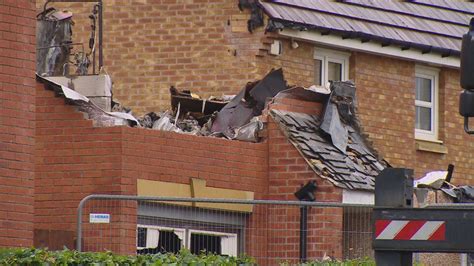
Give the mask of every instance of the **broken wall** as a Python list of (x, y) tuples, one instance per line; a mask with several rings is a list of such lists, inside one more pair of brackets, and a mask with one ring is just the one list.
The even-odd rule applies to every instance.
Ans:
[[(137, 193), (137, 179), (141, 179), (189, 184), (192, 177), (207, 180), (207, 186), (252, 191), (257, 199), (263, 199), (267, 194), (268, 149), (265, 143), (251, 143), (206, 137), (201, 137), (146, 129), (122, 127), (100, 128), (93, 127), (93, 121), (84, 119), (84, 114), (76, 111), (74, 106), (66, 105), (64, 98), (55, 96), (53, 91), (45, 89), (44, 84), (38, 84), (37, 89), (36, 123), (37, 140), (36, 144), (35, 185), (35, 245), (61, 250), (64, 244), (69, 248), (74, 248), (76, 210), (80, 200), (90, 194), (119, 194), (132, 195)], [(115, 242), (113, 246), (105, 243), (103, 247), (122, 253), (130, 254), (136, 252), (136, 222), (131, 214), (136, 213), (134, 205), (124, 204), (111, 210), (112, 218), (124, 213), (116, 222), (116, 234), (111, 235)], [(84, 241), (84, 248), (91, 247), (90, 242)], [(264, 236), (258, 236), (259, 241), (265, 242)]]
[[(269, 117), (268, 128), (269, 162), (269, 191), (268, 198), (276, 200), (297, 200), (294, 194), (303, 185), (312, 180), (316, 180), (317, 186), (315, 193), (316, 202), (342, 202), (342, 189), (336, 187), (329, 182), (318, 177), (296, 148), (290, 143), (280, 127), (274, 120)], [(341, 259), (343, 255), (343, 210), (339, 208), (308, 208), (308, 250), (307, 257), (311, 260), (320, 260), (325, 255)], [(270, 266), (289, 259), (291, 263), (298, 263), (295, 259), (299, 257), (299, 230), (300, 208), (293, 206), (286, 208), (274, 208), (269, 211), (268, 226), (272, 232), (268, 237), (268, 254), (270, 258)], [(271, 108), (282, 110), (305, 113), (315, 115), (321, 115), (323, 107), (320, 103), (309, 102), (293, 99), (281, 98), (276, 100)]]
[(34, 159), (35, 129), (34, 113), (35, 95), (35, 7), (33, 2), (28, 0), (0, 1), (0, 152), (0, 246), (21, 246), (28, 247), (32, 245), (33, 241)]
[[(245, 82), (259, 78), (256, 69), (255, 56), (261, 46), (260, 40), (263, 35), (263, 28), (259, 28), (251, 35), (247, 29), (247, 21), (250, 15), (248, 10), (241, 12), (237, 6), (238, 1), (221, 0), (201, 1), (161, 1), (151, 0), (129, 1), (112, 0), (104, 2), (104, 64), (108, 73), (114, 78), (114, 98), (140, 114), (152, 111), (158, 111), (169, 107), (170, 97), (167, 89), (172, 85), (179, 89), (189, 89), (205, 98), (225, 94), (235, 94), (244, 86)], [(77, 23), (73, 28), (74, 42), (88, 43), (90, 35), (90, 21), (88, 17), (92, 9), (93, 3), (51, 3), (47, 6), (68, 9), (74, 13), (73, 20)], [(36, 2), (38, 11), (42, 10), (45, 0), (41, 0)]]
[[(35, 199), (35, 243), (40, 246), (47, 246), (53, 249), (60, 248), (64, 245), (74, 249), (76, 209), (80, 200), (90, 194), (119, 194), (132, 195), (137, 193), (137, 179), (185, 184), (190, 184), (192, 178), (204, 179), (208, 187), (250, 191), (255, 192), (255, 199), (270, 199), (295, 200), (294, 192), (307, 181), (316, 179), (318, 183), (316, 198), (320, 201), (342, 201), (342, 191), (331, 184), (318, 178), (275, 122), (269, 120), (268, 139), (261, 143), (252, 143), (129, 127), (95, 128), (91, 120), (84, 119), (84, 114), (76, 111), (74, 106), (66, 105), (63, 97), (55, 97), (54, 92), (46, 89), (43, 84), (38, 84), (36, 115), (37, 125)], [(293, 208), (282, 216), (265, 208), (255, 208), (248, 221), (248, 227), (252, 228), (247, 235), (246, 251), (249, 255), (262, 258), (262, 264), (273, 264), (268, 258), (282, 257), (297, 258), (299, 245), (298, 234), (299, 208)], [(324, 253), (340, 258), (342, 254), (342, 211), (331, 208), (320, 210), (315, 208), (310, 211), (308, 256), (320, 259)], [(113, 234), (99, 240), (90, 235), (84, 241), (84, 249), (93, 249), (98, 244), (120, 253), (130, 254), (136, 251), (136, 205), (126, 204), (108, 210), (115, 218)], [(294, 99), (277, 99), (271, 107), (315, 114), (321, 114), (323, 105)], [(111, 238), (115, 241), (114, 245), (101, 242)], [(282, 225), (287, 229), (285, 234), (278, 234)]]

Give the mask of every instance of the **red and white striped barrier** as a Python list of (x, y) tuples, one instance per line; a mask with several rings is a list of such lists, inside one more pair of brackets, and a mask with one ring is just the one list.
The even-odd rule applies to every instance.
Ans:
[(375, 227), (375, 240), (416, 240), (439, 241), (445, 240), (446, 225), (445, 221), (410, 220), (409, 220), (376, 220)]

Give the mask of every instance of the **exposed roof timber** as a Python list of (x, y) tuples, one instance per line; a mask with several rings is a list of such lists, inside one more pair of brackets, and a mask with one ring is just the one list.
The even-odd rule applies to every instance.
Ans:
[(422, 53), (422, 50), (408, 49), (404, 50), (397, 46), (387, 46), (383, 47), (380, 43), (368, 42), (363, 43), (357, 39), (344, 39), (340, 36), (332, 35), (322, 35), (316, 31), (300, 31), (286, 28), (278, 33), (282, 36), (308, 41), (318, 44), (330, 46), (339, 48), (352, 50), (393, 57), (414, 61), (426, 63), (439, 66), (443, 66), (453, 68), (460, 68), (460, 59), (456, 56), (452, 56), (446, 57), (446, 55), (430, 53)]

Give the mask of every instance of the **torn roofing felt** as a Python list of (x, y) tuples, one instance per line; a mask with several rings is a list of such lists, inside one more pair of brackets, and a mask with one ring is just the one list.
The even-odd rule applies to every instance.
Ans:
[[(355, 89), (351, 82), (334, 82), (331, 86), (331, 95), (326, 106), (326, 111), (322, 119), (314, 115), (272, 109), (270, 113), (275, 120), (282, 128), (290, 141), (300, 152), (314, 171), (323, 178), (328, 180), (338, 187), (357, 190), (374, 190), (375, 178), (388, 164), (384, 161), (379, 159), (362, 136), (354, 114), (354, 107), (348, 96), (354, 95)], [(343, 101), (342, 107), (338, 107), (335, 103)], [(323, 129), (323, 125), (328, 125)]]
[(253, 117), (260, 115), (265, 106), (266, 100), (273, 97), (281, 91), (287, 89), (287, 84), (284, 79), (282, 68), (270, 71), (262, 80), (255, 82), (250, 82), (218, 113), (215, 121), (212, 126), (211, 131), (214, 133), (221, 133), (224, 135), (229, 137), (234, 135), (234, 130), (250, 122)]

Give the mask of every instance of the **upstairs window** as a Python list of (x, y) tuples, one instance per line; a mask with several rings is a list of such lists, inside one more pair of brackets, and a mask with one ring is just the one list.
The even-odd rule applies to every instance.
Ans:
[(436, 141), (438, 137), (437, 135), (438, 129), (438, 88), (438, 70), (433, 68), (417, 66), (415, 72), (415, 138), (418, 139), (432, 141)]
[(316, 48), (314, 53), (315, 67), (315, 77), (314, 84), (317, 86), (324, 86), (330, 81), (343, 81), (348, 80), (349, 58), (349, 54), (347, 53), (325, 49), (320, 48)]

